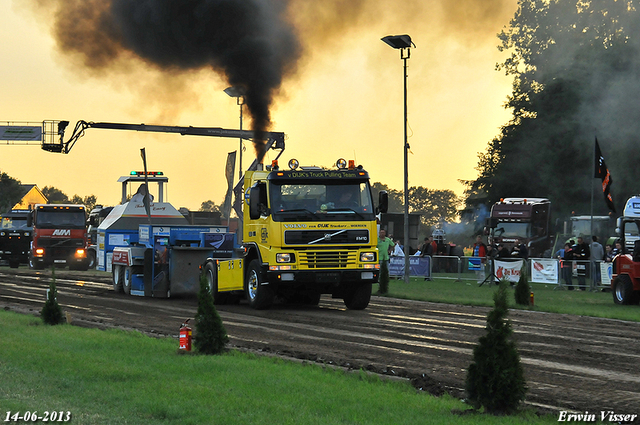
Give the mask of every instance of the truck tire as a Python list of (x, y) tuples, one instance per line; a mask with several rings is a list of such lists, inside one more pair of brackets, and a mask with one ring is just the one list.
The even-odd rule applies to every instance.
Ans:
[(119, 265), (113, 265), (112, 275), (113, 287), (115, 292), (118, 293), (122, 293), (123, 291), (123, 281), (124, 275), (123, 270), (123, 266)]
[(367, 283), (363, 283), (348, 291), (343, 300), (347, 308), (351, 310), (361, 310), (365, 309), (368, 305), (370, 301), (372, 289), (372, 284)]
[(624, 275), (620, 275), (615, 278), (612, 285), (612, 291), (614, 303), (621, 305), (638, 304), (640, 297), (638, 293), (633, 290), (633, 284), (630, 277), (625, 274)]
[(29, 268), (35, 270), (40, 270), (44, 269), (44, 266), (40, 263), (36, 261), (35, 261), (31, 258), (29, 258)]
[(88, 250), (87, 252), (88, 268), (90, 268), (92, 269), (96, 267), (96, 252), (93, 250)]
[(227, 300), (228, 294), (218, 292), (217, 271), (216, 267), (211, 261), (204, 266), (204, 272), (208, 287), (209, 291), (212, 295), (214, 302), (214, 304), (218, 305), (225, 304)]
[(246, 275), (245, 288), (246, 297), (251, 307), (258, 310), (267, 309), (272, 305), (274, 298), (274, 292), (268, 284), (262, 284), (265, 280), (262, 271), (262, 267), (260, 261), (255, 259), (250, 262), (248, 270)]
[(128, 295), (130, 294), (131, 290), (132, 278), (133, 272), (133, 268), (129, 266), (125, 267), (123, 267), (124, 270), (122, 274), (123, 274), (122, 284), (124, 293)]

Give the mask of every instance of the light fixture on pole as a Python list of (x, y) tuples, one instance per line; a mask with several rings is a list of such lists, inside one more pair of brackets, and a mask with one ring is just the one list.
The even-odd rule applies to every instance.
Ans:
[[(228, 96), (237, 98), (237, 103), (240, 107), (240, 130), (244, 129), (243, 128), (243, 116), (244, 94), (244, 89), (234, 86), (224, 89), (224, 91)], [(243, 172), (242, 167), (242, 163), (243, 141), (240, 137), (239, 158), (239, 168), (238, 166), (239, 174), (239, 178), (242, 178)]]
[(407, 61), (410, 56), (410, 50), (411, 46), (415, 47), (415, 45), (411, 40), (411, 36), (406, 35), (392, 35), (384, 37), (381, 40), (390, 46), (395, 49), (400, 49), (400, 56), (404, 64), (404, 121), (404, 174), (403, 178), (404, 182), (404, 250), (404, 282), (409, 284), (410, 268), (410, 261), (409, 256), (410, 252), (409, 237), (409, 220), (408, 187), (408, 154), (409, 146), (408, 142), (407, 109)]

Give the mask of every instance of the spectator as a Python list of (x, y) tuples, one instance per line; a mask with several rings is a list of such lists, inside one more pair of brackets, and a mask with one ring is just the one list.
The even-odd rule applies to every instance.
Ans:
[(561, 259), (561, 266), (562, 276), (565, 281), (568, 290), (573, 290), (572, 280), (573, 268), (573, 251), (571, 243), (567, 242), (564, 247)]
[(578, 261), (577, 265), (578, 277), (578, 285), (580, 290), (585, 291), (586, 289), (586, 280), (587, 262), (590, 258), (590, 250), (588, 244), (584, 241), (583, 237), (578, 237), (576, 247), (573, 254), (574, 259)]
[(482, 284), (485, 278), (485, 265), (486, 261), (487, 249), (486, 245), (482, 242), (482, 236), (478, 235), (476, 239), (476, 243), (473, 246), (473, 257), (477, 257), (480, 258), (480, 270), (476, 270), (477, 283)]
[(604, 257), (605, 262), (612, 262), (615, 255), (613, 248), (611, 244), (606, 244), (605, 251), (605, 259)]
[(424, 242), (421, 248), (420, 249), (420, 256), (423, 257), (428, 256), (432, 256), (434, 253), (434, 249), (432, 244), (433, 240), (433, 239), (432, 235), (431, 237), (426, 237), (424, 238)]
[(394, 256), (403, 256), (405, 255), (402, 247), (399, 242), (399, 240), (396, 240), (395, 245), (393, 251), (391, 255)]
[(511, 256), (526, 259), (524, 260), (528, 259), (528, 249), (526, 245), (527, 244), (524, 244), (520, 238), (518, 238), (511, 253)]
[(604, 251), (602, 245), (598, 241), (598, 239), (596, 235), (592, 236), (592, 241), (590, 249), (590, 257), (592, 268), (592, 277), (590, 291), (597, 291), (598, 287), (601, 283), (600, 263), (604, 260)]

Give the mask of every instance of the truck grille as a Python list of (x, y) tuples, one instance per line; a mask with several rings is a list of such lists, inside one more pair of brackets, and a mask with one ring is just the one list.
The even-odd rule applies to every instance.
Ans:
[(364, 244), (368, 244), (370, 239), (368, 230), (348, 230), (333, 229), (329, 230), (291, 230), (285, 231), (285, 244), (290, 245), (302, 245), (313, 244), (317, 245), (328, 244), (356, 244), (360, 245)]
[(57, 247), (62, 248), (83, 247), (85, 242), (81, 239), (59, 239), (40, 237), (37, 242), (37, 245), (41, 247)]
[(298, 253), (300, 266), (304, 268), (315, 269), (344, 268), (355, 265), (357, 252), (353, 251), (303, 251)]

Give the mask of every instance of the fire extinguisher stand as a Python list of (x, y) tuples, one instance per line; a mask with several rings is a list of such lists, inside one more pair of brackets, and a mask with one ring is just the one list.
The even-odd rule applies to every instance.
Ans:
[(189, 318), (180, 326), (179, 339), (179, 350), (184, 351), (190, 352), (192, 343), (192, 329), (188, 326)]

